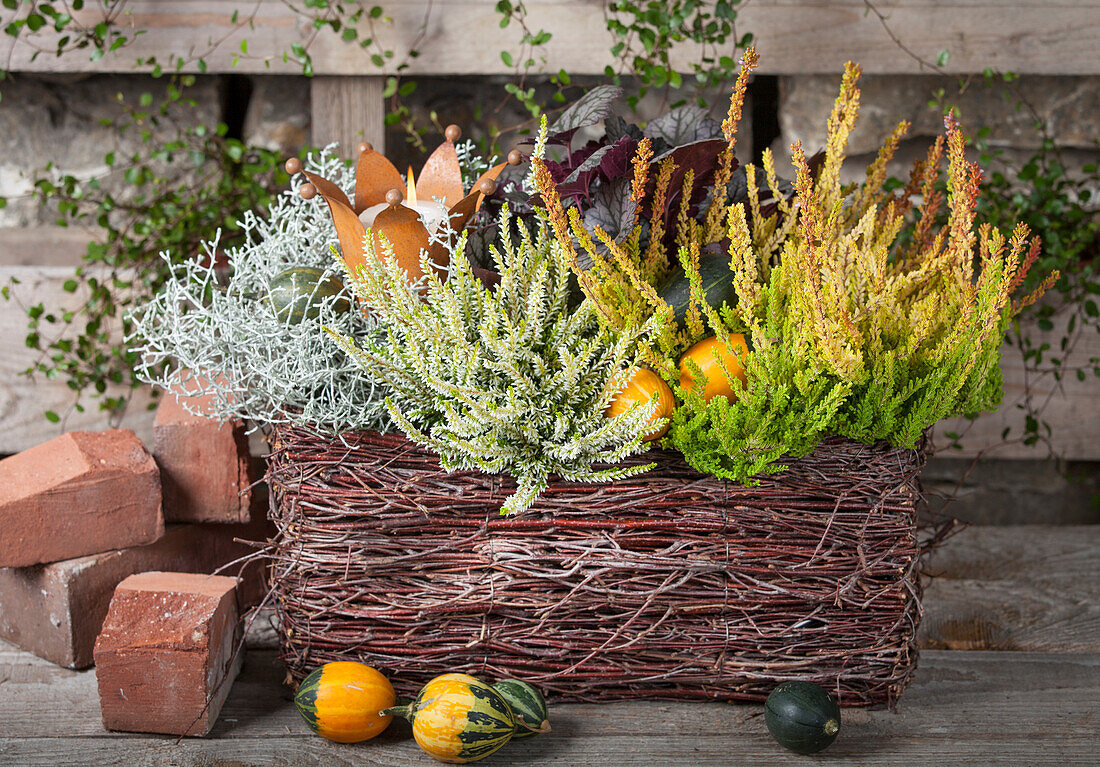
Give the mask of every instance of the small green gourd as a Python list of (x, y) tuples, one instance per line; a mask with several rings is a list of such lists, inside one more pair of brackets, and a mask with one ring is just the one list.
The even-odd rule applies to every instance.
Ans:
[(548, 709), (544, 698), (539, 690), (529, 683), (519, 680), (507, 679), (496, 682), (492, 686), (508, 703), (513, 713), (516, 723), (516, 729), (513, 739), (522, 739), (549, 732), (551, 728), (548, 719)]
[[(304, 319), (314, 319), (319, 316), (323, 300), (332, 296), (339, 296), (344, 290), (344, 285), (338, 277), (329, 273), (327, 277), (324, 269), (312, 267), (292, 267), (275, 275), (268, 284), (267, 299), (270, 305), (280, 319), (297, 325)], [(332, 303), (332, 310), (341, 315), (350, 309), (350, 302), (341, 296)]]
[(765, 721), (769, 731), (778, 743), (788, 749), (800, 754), (811, 754), (819, 752), (828, 746), (836, 739), (841, 723), (840, 710), (835, 700), (820, 686), (806, 681), (782, 682), (768, 697), (765, 704)]

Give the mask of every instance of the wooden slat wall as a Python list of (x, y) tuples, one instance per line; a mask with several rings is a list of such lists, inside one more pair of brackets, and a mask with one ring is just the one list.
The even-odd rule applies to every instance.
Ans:
[(975, 526), (962, 531), (933, 553), (926, 568), (929, 575), (923, 600), (926, 611), (920, 627), (919, 644), (924, 649), (1023, 651), (1083, 653), (1100, 651), (1100, 605), (1096, 598), (1100, 572), (1100, 525), (1063, 526), (1021, 525), (1017, 526)]
[(355, 148), (364, 141), (372, 144), (376, 151), (383, 152), (385, 143), (384, 119), (383, 78), (375, 76), (318, 76), (311, 79), (311, 143), (316, 146), (323, 146), (335, 141), (343, 148), (345, 156), (354, 156)]
[[(952, 52), (945, 68), (952, 72), (980, 72), (986, 67), (1035, 74), (1100, 74), (1095, 42), (1100, 34), (1100, 4), (1095, 0), (881, 0), (877, 4), (892, 29), (912, 51), (932, 62), (944, 48)], [(275, 0), (260, 0), (251, 30), (244, 18), (253, 4), (234, 0), (176, 0), (170, 3), (149, 1), (128, 3), (135, 28), (150, 30), (128, 48), (95, 64), (96, 71), (131, 71), (134, 58), (191, 50), (200, 56), (220, 41), (206, 59), (211, 71), (267, 73), (300, 73), (298, 63), (282, 61), (282, 52), (312, 34), (306, 20)], [(916, 73), (920, 64), (904, 54), (862, 0), (756, 0), (738, 9), (737, 31), (754, 33), (762, 55), (762, 73), (837, 73), (849, 57), (861, 61), (867, 73)], [(408, 62), (410, 74), (486, 74), (511, 72), (500, 59), (499, 50), (514, 48), (521, 34), (515, 24), (501, 30), (492, 2), (484, 0), (380, 1), (391, 22), (378, 21), (375, 32), (382, 47), (396, 51), (386, 66), (400, 62), (428, 19), (417, 46), (421, 56)], [(529, 28), (551, 31), (554, 41), (545, 50), (547, 70), (597, 74), (614, 61), (609, 52), (611, 41), (604, 22), (606, 3), (595, 0), (527, 0)], [(310, 49), (317, 75), (379, 74), (368, 52), (325, 31)], [(12, 71), (81, 71), (90, 68), (84, 53), (60, 59), (45, 54), (31, 60), (32, 48), (15, 45), (6, 38), (0, 41), (0, 57)], [(686, 72), (701, 50), (687, 46), (677, 49), (673, 63)], [(248, 38), (250, 54), (240, 57), (239, 41)], [(233, 10), (242, 11), (237, 28), (230, 22)]]
[[(972, 422), (962, 418), (942, 421), (936, 429), (936, 444), (944, 455), (950, 457), (972, 456), (984, 451), (991, 457), (1006, 459), (1045, 458), (1049, 453), (1047, 445), (1028, 446), (1022, 442), (1026, 417), (1026, 398), (1030, 395), (1033, 407), (1042, 407), (1039, 418), (1052, 426), (1051, 442), (1054, 453), (1071, 460), (1100, 460), (1100, 381), (1089, 368), (1084, 382), (1073, 373), (1065, 374), (1061, 383), (1049, 375), (1037, 377), (1026, 372), (1022, 356), (1016, 348), (1005, 346), (1002, 355), (1002, 371), (1004, 378), (1004, 398), (997, 413), (984, 415)], [(1079, 334), (1067, 363), (1071, 366), (1087, 366), (1090, 359), (1100, 359), (1100, 333), (1088, 328)], [(1026, 330), (1033, 344), (1048, 344), (1053, 351), (1046, 356), (1057, 356), (1065, 325), (1064, 319), (1050, 331), (1039, 331), (1035, 326)], [(952, 442), (946, 433), (959, 433), (961, 450), (947, 449)], [(1012, 428), (1007, 441), (1002, 436), (1006, 427)]]

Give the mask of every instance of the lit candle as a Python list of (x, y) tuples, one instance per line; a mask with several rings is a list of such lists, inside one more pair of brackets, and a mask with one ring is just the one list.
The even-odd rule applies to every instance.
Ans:
[[(449, 210), (446, 206), (433, 200), (417, 200), (411, 166), (408, 171), (407, 184), (407, 197), (400, 204), (415, 211), (420, 218), (421, 222), (430, 234), (435, 232), (443, 222), (448, 219)], [(384, 202), (366, 208), (360, 215), (360, 219), (364, 226), (368, 228), (372, 226), (377, 215), (383, 210), (390, 206)]]

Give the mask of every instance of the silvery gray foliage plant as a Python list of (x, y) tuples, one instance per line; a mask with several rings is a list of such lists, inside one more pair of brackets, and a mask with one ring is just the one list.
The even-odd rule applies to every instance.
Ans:
[[(390, 426), (384, 403), (385, 391), (328, 338), (322, 327), (361, 337), (372, 332), (373, 325), (356, 306), (342, 314), (333, 310), (338, 297), (321, 299), (319, 316), (294, 322), (277, 314), (267, 299), (269, 284), (279, 272), (294, 266), (319, 267), (338, 274), (331, 252), (338, 241), (329, 212), (321, 200), (303, 200), (294, 187), (277, 196), (266, 216), (247, 210), (242, 215), (243, 242), (223, 250), (232, 269), (227, 285), (219, 285), (214, 265), (221, 248), (217, 240), (205, 244), (205, 251), (199, 258), (173, 260), (167, 252), (161, 256), (172, 265), (173, 277), (153, 300), (131, 313), (134, 324), (132, 340), (141, 356), (139, 373), (143, 380), (158, 387), (211, 395), (212, 415), (221, 419), (244, 418), (259, 426), (288, 422), (334, 430), (348, 428), (387, 430)], [(355, 173), (329, 148), (308, 158), (304, 166), (352, 192)]]
[(447, 470), (473, 469), (511, 475), (517, 480), (517, 491), (504, 503), (501, 514), (526, 510), (546, 487), (552, 474), (569, 481), (608, 482), (645, 471), (649, 466), (600, 468), (644, 449), (642, 438), (657, 403), (642, 404), (613, 419), (604, 416), (611, 399), (633, 372), (630, 354), (638, 336), (615, 337), (601, 328), (591, 302), (570, 307), (570, 271), (566, 255), (542, 223), (532, 234), (522, 223), (509, 220), (506, 206), (499, 226), (500, 238), (489, 250), (501, 279), (496, 288), (488, 288), (473, 274), (462, 237), (451, 258), (448, 281), (442, 281), (424, 261), (427, 289), (413, 287), (390, 253), (374, 254), (368, 243), (368, 266), (348, 280), (385, 332), (376, 334), (329, 329), (332, 335), (367, 372), (392, 391), (386, 401), (393, 420), (410, 439), (438, 453)]

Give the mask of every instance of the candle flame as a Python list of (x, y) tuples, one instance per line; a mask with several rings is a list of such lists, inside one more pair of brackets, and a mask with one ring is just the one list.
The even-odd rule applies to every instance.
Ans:
[(416, 205), (417, 199), (412, 167), (410, 165), (407, 172), (407, 194), (406, 198), (411, 205)]

